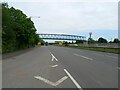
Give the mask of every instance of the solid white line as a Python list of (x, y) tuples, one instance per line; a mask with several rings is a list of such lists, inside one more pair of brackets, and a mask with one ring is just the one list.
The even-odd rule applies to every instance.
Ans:
[(50, 67), (54, 67), (53, 68), (58, 66), (59, 65), (54, 65)]
[(33, 77), (44, 82), (53, 86), (57, 86), (58, 85), (68, 78), (68, 76), (65, 76), (56, 82), (55, 83), (48, 80), (40, 76), (35, 76)]
[(66, 73), (70, 78), (76, 86), (78, 88), (82, 88), (77, 82), (65, 68), (64, 70)]
[(89, 58), (85, 56), (77, 54), (75, 54), (73, 55), (79, 56), (86, 59), (93, 60), (92, 58)]

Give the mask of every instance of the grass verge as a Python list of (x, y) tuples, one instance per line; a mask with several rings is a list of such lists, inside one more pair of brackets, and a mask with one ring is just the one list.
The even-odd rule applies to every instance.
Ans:
[(66, 47), (80, 49), (89, 50), (98, 51), (111, 53), (120, 54), (120, 48), (110, 48), (98, 47), (91, 47), (79, 46), (64, 46)]

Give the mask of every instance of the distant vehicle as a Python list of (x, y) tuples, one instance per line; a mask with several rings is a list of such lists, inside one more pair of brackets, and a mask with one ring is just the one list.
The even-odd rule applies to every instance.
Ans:
[(50, 43), (46, 42), (46, 46), (50, 45), (48, 44)]

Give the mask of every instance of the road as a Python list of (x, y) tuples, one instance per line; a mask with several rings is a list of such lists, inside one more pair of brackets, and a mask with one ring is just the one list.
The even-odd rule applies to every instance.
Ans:
[(2, 63), (3, 67), (3, 88), (80, 88), (80, 90), (82, 90), (85, 88), (117, 88), (118, 86), (118, 70), (120, 69), (118, 66), (118, 55), (116, 54), (102, 52), (85, 50), (75, 49), (63, 47), (51, 46), (41, 46), (43, 47), (38, 47), (19, 55), (13, 57), (5, 58)]

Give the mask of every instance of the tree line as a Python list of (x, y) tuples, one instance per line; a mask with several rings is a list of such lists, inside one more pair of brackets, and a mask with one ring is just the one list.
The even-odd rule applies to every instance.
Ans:
[[(94, 38), (88, 38), (87, 42), (88, 40), (88, 43), (120, 43), (120, 40), (117, 38), (116, 38), (112, 41), (107, 41), (107, 39), (101, 37), (97, 40), (92, 39)], [(86, 40), (76, 40), (76, 43), (81, 43), (86, 42)]]
[(13, 7), (9, 7), (7, 3), (2, 3), (2, 53), (4, 53), (18, 50), (26, 48), (34, 47), (38, 42), (39, 41), (39, 37), (36, 33), (36, 29), (33, 22), (32, 23), (31, 18), (28, 18), (21, 10), (17, 9), (16, 9)]

